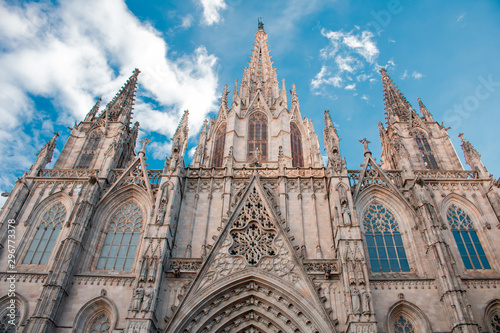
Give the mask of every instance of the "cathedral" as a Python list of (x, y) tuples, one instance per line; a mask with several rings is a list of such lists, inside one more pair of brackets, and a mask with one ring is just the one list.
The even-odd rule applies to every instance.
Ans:
[(186, 110), (172, 139), (172, 149), (162, 169), (148, 169), (148, 139), (144, 138), (136, 149), (139, 124), (131, 122), (135, 95), (140, 78), (137, 68), (115, 97), (102, 109), (99, 100), (80, 123), (75, 124), (53, 168), (47, 169), (56, 145), (57, 133), (37, 154), (35, 163), (16, 183), (0, 213), (0, 275), (0, 332), (171, 333), (268, 333), (483, 332), (500, 332), (500, 182), (491, 177), (472, 144), (461, 134), (463, 155), (470, 168), (464, 169), (443, 124), (439, 124), (419, 98), (417, 113), (384, 69), (380, 70), (385, 106), (385, 124), (378, 123), (382, 147), (381, 163), (374, 160), (367, 139), (360, 140), (359, 150), (364, 149), (364, 162), (360, 169), (348, 170), (338, 143), (340, 139), (328, 111), (324, 111), (324, 138), (328, 164), (323, 164), (318, 137), (311, 120), (302, 117), (298, 95), (293, 84), (288, 95), (284, 80), (279, 82), (271, 58), (263, 23), (259, 23), (249, 64), (230, 95), (226, 84), (216, 118), (204, 122), (192, 162), (187, 165), (188, 114)]

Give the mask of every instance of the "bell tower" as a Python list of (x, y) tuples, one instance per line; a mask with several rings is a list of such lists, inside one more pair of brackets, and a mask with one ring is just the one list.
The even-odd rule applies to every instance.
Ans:
[(383, 124), (379, 122), (379, 129), (382, 146), (382, 168), (387, 169), (403, 169), (405, 176), (411, 176), (415, 170), (459, 170), (463, 168), (449, 138), (447, 131), (443, 124), (436, 123), (431, 114), (419, 97), (418, 100), (421, 117), (417, 113), (403, 95), (383, 68), (381, 70), (386, 116), (386, 129)]

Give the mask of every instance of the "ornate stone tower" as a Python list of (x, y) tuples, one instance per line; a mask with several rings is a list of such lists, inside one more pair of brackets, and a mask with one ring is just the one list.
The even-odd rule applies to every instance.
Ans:
[[(189, 114), (186, 110), (172, 139), (172, 150), (162, 169), (148, 169), (146, 149), (150, 140), (144, 139), (138, 153), (134, 154), (139, 125), (130, 126), (138, 69), (115, 97), (100, 113), (100, 99), (81, 123), (75, 125), (53, 169), (46, 169), (55, 148), (57, 134), (41, 149), (33, 166), (16, 184), (0, 214), (1, 278), (9, 283), (0, 284), (0, 332), (22, 331), (27, 332), (260, 332), (498, 332), (500, 328), (500, 243), (500, 185), (488, 173), (475, 148), (461, 135), (465, 160), (472, 170), (463, 170), (444, 126), (437, 123), (419, 99), (420, 117), (385, 72), (381, 70), (387, 119), (386, 127), (379, 123), (383, 162), (375, 163), (367, 139), (362, 139), (364, 162), (360, 170), (348, 170), (340, 150), (340, 139), (329, 112), (325, 111), (324, 139), (328, 163), (323, 166), (318, 139), (311, 121), (301, 116), (298, 96), (294, 84), (288, 96), (283, 79), (280, 87), (268, 48), (265, 27), (260, 21), (251, 58), (239, 86), (236, 81), (231, 98), (226, 84), (217, 116), (203, 125), (191, 165), (185, 166)], [(16, 234), (16, 263), (10, 266), (10, 256), (12, 228)]]

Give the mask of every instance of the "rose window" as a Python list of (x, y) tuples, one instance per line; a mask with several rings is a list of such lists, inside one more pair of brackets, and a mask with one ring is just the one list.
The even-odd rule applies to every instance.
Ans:
[(245, 228), (232, 230), (230, 235), (233, 239), (233, 244), (229, 250), (230, 255), (239, 255), (245, 257), (249, 265), (257, 265), (261, 258), (265, 256), (273, 256), (276, 254), (276, 250), (273, 245), (273, 242), (276, 236), (276, 232), (273, 230), (267, 230), (258, 225), (258, 221), (251, 221)]

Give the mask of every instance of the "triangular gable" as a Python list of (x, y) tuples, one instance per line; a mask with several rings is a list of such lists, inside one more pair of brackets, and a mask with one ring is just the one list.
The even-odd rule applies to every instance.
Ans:
[[(328, 315), (306, 273), (273, 209), (265, 195), (264, 189), (258, 178), (254, 176), (251, 180), (244, 195), (234, 210), (231, 217), (221, 233), (183, 300), (173, 317), (168, 329), (175, 329), (182, 319), (184, 312), (181, 310), (185, 304), (202, 301), (207, 296), (207, 291), (215, 291), (227, 281), (237, 277), (257, 275), (266, 275), (270, 279), (285, 285), (296, 293), (299, 298), (304, 300), (316, 309), (322, 309), (321, 318), (328, 318)], [(328, 319), (325, 323), (333, 333), (335, 331), (330, 321)]]
[(124, 185), (129, 184), (133, 184), (139, 186), (147, 192), (151, 199), (153, 199), (153, 194), (151, 188), (150, 182), (146, 165), (144, 160), (142, 157), (138, 157), (120, 176), (108, 190), (100, 200), (101, 202), (113, 192), (117, 189)]
[(251, 102), (249, 103), (248, 110), (263, 108), (268, 114), (271, 114), (269, 107), (265, 99), (260, 90), (255, 94), (255, 95)]
[(370, 156), (365, 161), (365, 163), (359, 177), (358, 183), (356, 185), (353, 196), (353, 200), (356, 201), (361, 192), (367, 188), (373, 185), (377, 185), (385, 187), (397, 195), (406, 203), (407, 201), (404, 197), (401, 192), (394, 184), (391, 180), (386, 174), (376, 163)]

